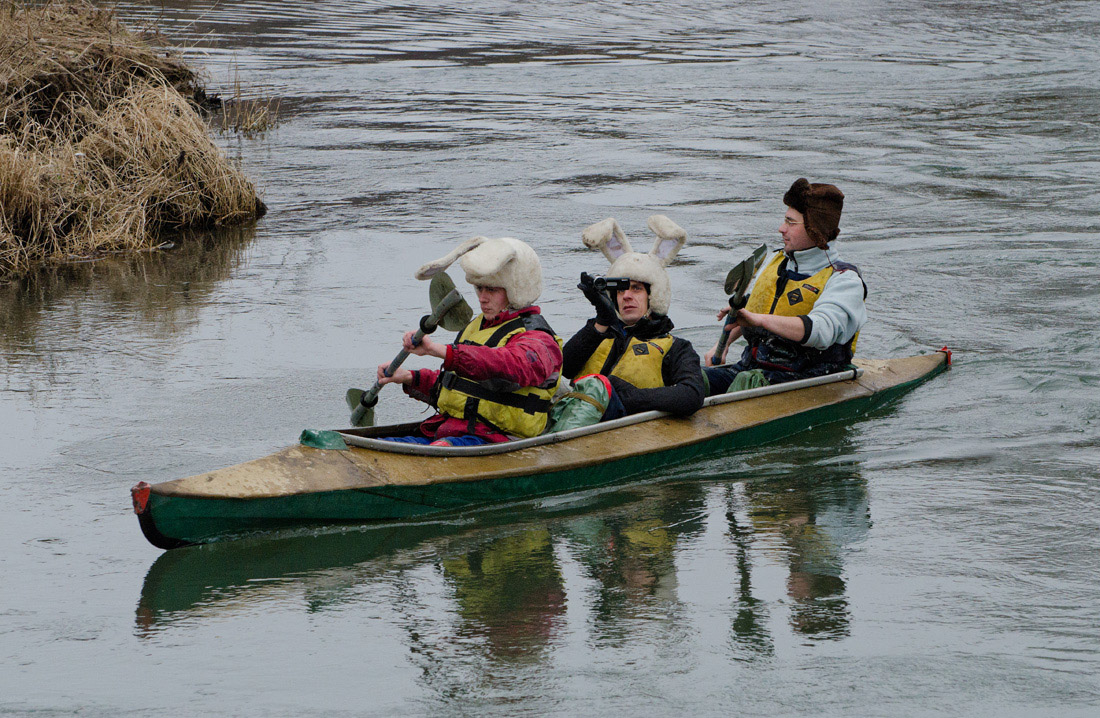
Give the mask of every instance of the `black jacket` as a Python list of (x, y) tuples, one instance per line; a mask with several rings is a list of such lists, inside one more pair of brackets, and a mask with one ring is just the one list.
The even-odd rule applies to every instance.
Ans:
[[(675, 336), (672, 345), (662, 361), (662, 376), (665, 386), (654, 388), (639, 388), (618, 377), (609, 376), (612, 386), (629, 414), (652, 410), (659, 410), (682, 416), (690, 415), (702, 407), (705, 394), (700, 359), (689, 341)], [(671, 320), (662, 316), (644, 318), (632, 327), (625, 327), (618, 322), (602, 334), (594, 330), (595, 318), (591, 320), (563, 346), (563, 376), (573, 379), (596, 349), (611, 334), (614, 340), (607, 366), (613, 366), (622, 355), (631, 336), (641, 340), (647, 340), (667, 334), (674, 328)]]

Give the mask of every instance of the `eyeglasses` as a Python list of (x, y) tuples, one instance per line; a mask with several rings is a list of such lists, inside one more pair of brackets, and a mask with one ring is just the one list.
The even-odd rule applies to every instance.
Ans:
[(788, 227), (792, 227), (797, 226), (803, 224), (802, 222), (795, 221), (788, 217), (784, 217), (783, 222), (784, 226)]

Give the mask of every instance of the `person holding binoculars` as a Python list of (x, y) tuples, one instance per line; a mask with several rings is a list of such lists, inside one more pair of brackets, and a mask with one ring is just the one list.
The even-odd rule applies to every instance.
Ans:
[(689, 415), (701, 408), (706, 394), (699, 357), (688, 340), (671, 336), (673, 324), (668, 315), (672, 289), (665, 267), (686, 241), (686, 234), (680, 227), (663, 215), (649, 217), (648, 226), (658, 236), (653, 249), (645, 254), (634, 252), (617, 222), (610, 218), (589, 227), (581, 234), (586, 247), (600, 249), (611, 263), (606, 277), (595, 277), (583, 272), (578, 287), (595, 308), (596, 314), (563, 348), (563, 376), (575, 380), (591, 375), (601, 376), (608, 390), (609, 402), (602, 418), (606, 420), (650, 410), (666, 411), (681, 416)]

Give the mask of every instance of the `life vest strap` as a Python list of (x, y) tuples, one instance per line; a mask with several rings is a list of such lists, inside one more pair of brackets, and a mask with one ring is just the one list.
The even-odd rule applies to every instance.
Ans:
[(548, 413), (552, 404), (550, 400), (531, 395), (524, 395), (507, 392), (497, 392), (489, 389), (477, 382), (466, 379), (450, 371), (444, 372), (440, 381), (443, 387), (468, 395), (466, 406), (466, 414), (476, 413), (476, 402), (471, 406), (471, 399), (478, 400), (484, 400), (519, 409), (529, 414)]
[(525, 323), (522, 316), (508, 321), (499, 326), (483, 345), (487, 347), (496, 347), (508, 335), (518, 329), (525, 328)]

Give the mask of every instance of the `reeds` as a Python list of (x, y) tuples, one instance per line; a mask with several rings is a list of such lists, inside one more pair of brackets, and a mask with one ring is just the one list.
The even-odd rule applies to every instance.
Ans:
[(265, 208), (254, 186), (213, 142), (197, 108), (208, 101), (197, 77), (179, 58), (120, 26), (112, 12), (75, 0), (32, 6), (0, 0), (0, 280), (20, 275), (33, 266), (120, 251), (133, 251), (156, 246), (165, 230), (241, 223), (263, 215)]
[(279, 103), (277, 99), (267, 99), (253, 95), (255, 88), (246, 88), (240, 77), (239, 69), (234, 64), (228, 90), (228, 97), (221, 102), (220, 112), (216, 113), (214, 118), (216, 125), (222, 133), (231, 133), (248, 137), (261, 136), (277, 125)]

